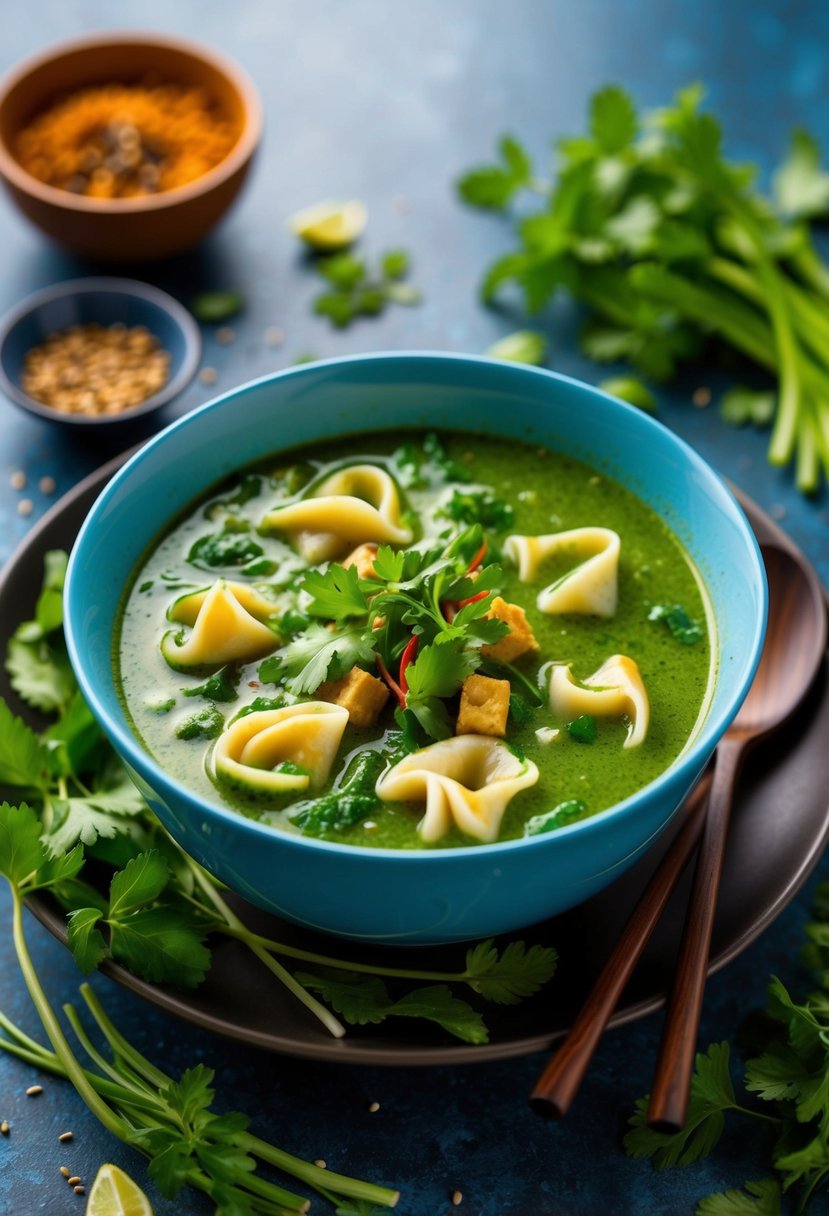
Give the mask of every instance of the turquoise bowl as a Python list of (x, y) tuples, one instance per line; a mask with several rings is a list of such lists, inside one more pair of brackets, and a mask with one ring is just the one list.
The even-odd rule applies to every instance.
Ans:
[[(141, 448), (110, 481), (86, 519), (71, 556), (64, 600), (69, 655), (86, 699), (150, 805), (174, 838), (202, 865), (251, 902), (305, 926), (357, 939), (394, 943), (437, 943), (483, 937), (524, 927), (571, 907), (609, 884), (644, 852), (666, 828), (735, 715), (750, 685), (761, 653), (768, 598), (761, 555), (748, 523), (728, 489), (694, 451), (654, 419), (583, 383), (546, 371), (469, 356), (421, 353), (372, 355), (332, 360), (291, 369), (235, 389), (172, 424)], [(363, 849), (282, 833), (194, 795), (147, 754), (130, 727), (113, 675), (110, 652), (121, 599), (134, 567), (157, 536), (195, 497), (241, 466), (288, 446), (344, 434), (409, 427), (445, 428), (513, 437), (581, 458), (633, 490), (668, 522), (687, 547), (707, 586), (717, 630), (718, 670), (707, 715), (696, 737), (667, 771), (632, 797), (585, 821), (534, 838), (448, 850)]]

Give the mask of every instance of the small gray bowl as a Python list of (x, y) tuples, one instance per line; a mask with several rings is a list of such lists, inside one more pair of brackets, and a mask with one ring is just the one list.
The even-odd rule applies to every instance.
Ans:
[[(170, 295), (150, 285), (137, 281), (112, 277), (101, 277), (66, 281), (43, 289), (27, 297), (0, 320), (0, 389), (13, 403), (43, 419), (66, 426), (84, 428), (124, 428), (167, 405), (187, 387), (197, 370), (201, 353), (201, 337), (199, 327), (189, 312)], [(106, 326), (121, 322), (128, 327), (145, 326), (170, 356), (170, 376), (162, 389), (137, 405), (112, 414), (91, 415), (62, 413), (28, 395), (20, 385), (26, 353), (42, 343), (50, 334), (93, 322)]]

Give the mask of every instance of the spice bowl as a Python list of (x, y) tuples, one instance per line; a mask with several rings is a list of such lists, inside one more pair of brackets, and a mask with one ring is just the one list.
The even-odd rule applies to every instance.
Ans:
[[(0, 390), (16, 405), (48, 421), (84, 428), (125, 427), (170, 403), (191, 381), (197, 369), (201, 352), (200, 329), (189, 312), (170, 295), (146, 283), (125, 279), (104, 277), (68, 281), (47, 287), (24, 299), (0, 321)], [(123, 346), (131, 334), (138, 348), (130, 353), (120, 379), (151, 386), (152, 353), (167, 353), (165, 382), (137, 404), (126, 404), (126, 393), (110, 392), (118, 376), (118, 351), (113, 365), (97, 372), (98, 386), (109, 398), (107, 407), (78, 411), (59, 408), (37, 399), (25, 390), (27, 356), (54, 335), (63, 335), (76, 327), (83, 333), (97, 325), (101, 331), (90, 330), (89, 346), (94, 348), (96, 340), (104, 342), (107, 332)], [(70, 351), (56, 357), (65, 364), (78, 360), (77, 354)], [(95, 349), (84, 352), (94, 362)], [(93, 390), (82, 383), (77, 388)]]
[[(166, 257), (195, 246), (225, 214), (242, 187), (261, 137), (262, 111), (257, 92), (246, 74), (229, 59), (192, 41), (154, 34), (117, 34), (109, 33), (59, 43), (13, 69), (0, 83), (0, 179), (21, 212), (51, 238), (79, 254), (101, 261), (129, 263)], [(122, 124), (120, 88), (134, 89), (147, 121), (147, 131), (128, 121), (126, 131), (109, 130), (92, 102), (105, 106), (107, 94), (112, 96), (112, 124)], [(189, 97), (187, 113), (171, 113), (170, 93), (177, 90)], [(52, 185), (54, 162), (64, 159), (69, 175), (64, 185)], [(32, 126), (59, 105), (63, 108), (46, 133)], [(171, 161), (179, 165), (167, 184), (139, 175), (168, 173)], [(211, 126), (226, 128), (226, 146), (211, 143)], [(201, 141), (212, 145), (212, 156), (193, 162)], [(122, 134), (125, 146), (99, 147), (100, 138), (117, 144)], [(124, 188), (113, 196), (113, 173)], [(37, 156), (23, 155), (34, 139)], [(88, 171), (101, 177), (91, 184), (83, 175)], [(203, 109), (196, 111), (195, 95), (203, 98)]]

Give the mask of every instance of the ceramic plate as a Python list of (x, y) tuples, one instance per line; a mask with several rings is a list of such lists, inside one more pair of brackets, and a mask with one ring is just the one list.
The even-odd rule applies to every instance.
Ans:
[[(492, 1038), (487, 1045), (466, 1045), (402, 1019), (379, 1027), (353, 1028), (343, 1040), (334, 1040), (241, 945), (229, 940), (215, 942), (212, 971), (200, 989), (184, 993), (138, 980), (117, 964), (107, 963), (101, 969), (122, 984), (179, 1017), (250, 1044), (297, 1056), (370, 1064), (438, 1064), (508, 1058), (544, 1048), (565, 1032), (609, 953), (619, 929), (668, 844), (665, 839), (611, 887), (572, 910), (520, 934), (527, 941), (553, 945), (561, 955), (557, 975), (542, 993), (516, 1007), (487, 1006), (486, 1015)], [(829, 682), (825, 665), (808, 699), (788, 726), (748, 760), (731, 827), (713, 943), (711, 970), (717, 970), (748, 946), (794, 897), (816, 863), (829, 837)], [(122, 458), (88, 476), (49, 511), (14, 555), (0, 578), (0, 649), (19, 620), (29, 613), (40, 586), (43, 554), (50, 548), (70, 548), (89, 507)], [(463, 946), (380, 949), (335, 941), (280, 921), (234, 898), (234, 907), (244, 920), (266, 936), (323, 953), (414, 967), (419, 956), (428, 967), (457, 971), (463, 964)], [(610, 1024), (618, 1025), (650, 1013), (663, 1003), (680, 937), (688, 879), (686, 875), (649, 944)], [(786, 546), (804, 559), (775, 524), (747, 499), (740, 498), (758, 538)], [(46, 897), (30, 900), (31, 909), (58, 938), (65, 940), (64, 917)], [(12, 693), (2, 671), (0, 693), (36, 727), (42, 726)]]

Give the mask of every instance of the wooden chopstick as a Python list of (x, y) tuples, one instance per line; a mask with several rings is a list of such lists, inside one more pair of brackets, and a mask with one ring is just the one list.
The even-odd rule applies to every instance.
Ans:
[(530, 1105), (538, 1113), (550, 1118), (562, 1118), (569, 1109), (608, 1021), (664, 909), (696, 846), (703, 827), (705, 806), (711, 783), (711, 773), (706, 773), (686, 801), (682, 827), (651, 878), (585, 1002), (561, 1045), (546, 1066), (530, 1096)]

